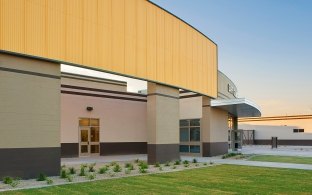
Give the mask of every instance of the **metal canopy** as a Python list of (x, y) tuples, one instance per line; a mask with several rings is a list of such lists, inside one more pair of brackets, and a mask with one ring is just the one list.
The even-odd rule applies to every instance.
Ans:
[(211, 107), (216, 107), (224, 110), (227, 111), (235, 116), (240, 117), (259, 117), (261, 116), (261, 112), (259, 107), (253, 102), (244, 98), (238, 98), (234, 99), (222, 99), (212, 100), (211, 103)]

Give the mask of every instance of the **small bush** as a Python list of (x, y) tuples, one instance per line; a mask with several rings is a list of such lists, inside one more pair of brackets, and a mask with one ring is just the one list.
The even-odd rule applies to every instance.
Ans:
[(81, 166), (79, 176), (85, 176), (86, 175), (85, 172), (85, 166)]
[(61, 169), (60, 177), (64, 179), (67, 178), (67, 174), (68, 176), (66, 169)]
[(41, 173), (40, 173), (37, 179), (37, 181), (45, 181), (47, 177), (45, 174)]
[(125, 169), (125, 174), (130, 174), (131, 172), (131, 170), (129, 169)]
[(12, 177), (6, 176), (5, 178), (4, 176), (2, 180), (4, 184), (11, 184), (12, 183), (14, 179)]
[(53, 184), (53, 180), (49, 178), (47, 178), (46, 181), (47, 184), (49, 185)]
[(114, 166), (119, 163), (116, 162), (112, 162), (111, 161), (110, 166)]
[(138, 163), (141, 161), (138, 159), (137, 159), (133, 162)]
[(72, 182), (73, 180), (73, 176), (71, 175), (67, 175), (67, 178), (66, 178), (68, 182)]
[(173, 164), (172, 169), (176, 169), (176, 166), (174, 165)]
[(198, 162), (196, 158), (195, 157), (192, 161), (193, 163), (197, 163)]
[(183, 162), (184, 166), (185, 164), (189, 164), (189, 161), (185, 160)]
[(197, 167), (200, 165), (197, 163), (194, 165)]
[(180, 160), (176, 160), (174, 164), (175, 165), (180, 165), (181, 163), (181, 161)]
[(170, 166), (170, 162), (167, 161), (164, 166), (168, 166), (166, 167)]
[(156, 162), (154, 166), (155, 167), (160, 167), (160, 163), (158, 162)]
[(94, 168), (96, 164), (97, 163), (93, 163), (88, 166), (89, 170), (89, 172), (95, 172), (95, 168)]
[(76, 169), (74, 167), (70, 167), (69, 169), (69, 173), (72, 174), (76, 174)]
[(139, 172), (142, 173), (147, 173), (147, 170), (143, 167), (140, 166), (139, 168)]
[(163, 171), (163, 168), (161, 167), (159, 167), (159, 171)]
[(61, 168), (62, 169), (66, 169), (66, 165), (62, 165)]
[(206, 161), (205, 163), (203, 163), (204, 166), (208, 166), (207, 165)]
[(141, 168), (146, 169), (148, 169), (148, 164), (146, 162), (142, 161), (141, 161), (138, 166)]
[(132, 163), (126, 163), (125, 166), (125, 168), (128, 168), (130, 170), (134, 170), (134, 167)]
[(110, 177), (114, 177), (115, 175), (115, 173), (110, 173), (109, 175)]
[(214, 162), (210, 161), (209, 163), (210, 165), (214, 164)]
[(94, 180), (96, 178), (96, 174), (92, 174), (91, 172), (88, 176), (89, 181), (90, 180)]
[(184, 167), (189, 167), (189, 164), (184, 164)]
[(106, 166), (102, 167), (101, 167), (98, 172), (100, 174), (104, 174), (110, 169)]
[(118, 164), (116, 164), (113, 169), (114, 172), (121, 172), (122, 169), (120, 165)]
[(19, 178), (15, 178), (10, 185), (12, 185), (10, 186), (14, 188), (20, 183), (20, 179)]

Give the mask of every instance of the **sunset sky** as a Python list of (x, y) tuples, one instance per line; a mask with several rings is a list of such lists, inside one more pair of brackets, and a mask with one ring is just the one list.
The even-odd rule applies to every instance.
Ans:
[[(256, 102), (261, 108), (263, 116), (303, 114), (312, 114), (312, 1), (308, 0), (202, 0), (152, 0), (157, 4), (171, 12), (195, 27), (209, 37), (218, 44), (219, 60), (219, 69), (232, 79), (238, 88), (238, 96), (248, 98)], [(136, 88), (144, 88), (144, 84), (134, 82), (133, 86), (140, 86)], [(62, 70), (69, 70), (64, 66)]]

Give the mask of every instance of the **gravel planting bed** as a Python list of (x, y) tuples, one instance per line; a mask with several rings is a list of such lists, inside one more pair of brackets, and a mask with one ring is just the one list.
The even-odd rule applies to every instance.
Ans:
[[(24, 189), (34, 188), (38, 188), (57, 185), (61, 185), (74, 183), (87, 182), (98, 180), (112, 179), (117, 178), (135, 176), (141, 175), (162, 173), (185, 170), (186, 169), (190, 169), (206, 167), (216, 165), (212, 163), (204, 163), (184, 161), (180, 161), (170, 162), (163, 164), (149, 165), (144, 161), (137, 160), (130, 162), (116, 162), (92, 164), (85, 164), (69, 166), (62, 166), (60, 176), (45, 177), (44, 172), (41, 176), (42, 181), (38, 181), (39, 176), (35, 179), (22, 180), (13, 178), (13, 182), (10, 184), (4, 184), (4, 177), (0, 183), (0, 192), (2, 191)], [(81, 176), (81, 171), (84, 172), (83, 176)], [(100, 169), (102, 169), (102, 173), (100, 173)], [(69, 171), (72, 170), (72, 173)]]

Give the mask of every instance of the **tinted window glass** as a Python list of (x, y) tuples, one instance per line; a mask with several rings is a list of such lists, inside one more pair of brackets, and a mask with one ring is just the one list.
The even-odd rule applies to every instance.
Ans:
[(189, 146), (187, 145), (180, 145), (180, 152), (189, 152)]
[(186, 142), (184, 141), (189, 141), (189, 137), (188, 128), (180, 128), (180, 141), (183, 142), (183, 141)]
[(193, 126), (200, 126), (200, 120), (198, 119), (192, 119), (194, 120), (190, 120), (190, 125)]
[(200, 153), (200, 146), (192, 145), (190, 147), (190, 152), (193, 153)]
[(185, 126), (189, 126), (189, 120), (180, 120), (180, 127)]
[(190, 141), (200, 141), (200, 128), (198, 127), (194, 127), (196, 128), (190, 128)]

